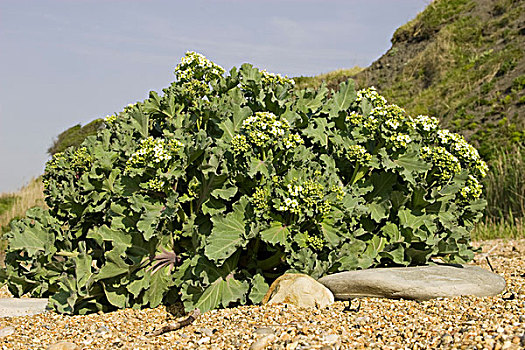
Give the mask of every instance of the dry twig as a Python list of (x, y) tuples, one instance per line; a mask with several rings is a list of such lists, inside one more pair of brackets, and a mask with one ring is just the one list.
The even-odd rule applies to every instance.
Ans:
[(189, 316), (181, 321), (177, 322), (173, 324), (169, 324), (165, 326), (160, 329), (153, 332), (152, 335), (155, 336), (161, 335), (168, 332), (174, 331), (189, 325), (189, 324), (193, 323), (196, 319), (201, 313), (199, 309), (195, 309)]

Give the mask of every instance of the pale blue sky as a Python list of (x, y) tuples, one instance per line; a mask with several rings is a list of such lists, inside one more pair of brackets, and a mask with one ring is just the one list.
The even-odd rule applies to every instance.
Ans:
[(175, 1), (146, 0), (138, 1), (112, 0), (98, 1), (78, 0), (0, 0), (0, 192), (15, 191), (35, 176), (40, 175), (48, 158), (46, 151), (60, 132), (78, 123), (84, 124), (96, 118), (120, 111), (126, 105), (146, 98), (150, 90), (160, 91), (172, 81), (174, 67), (187, 50), (200, 52), (227, 69), (248, 62), (268, 71), (293, 76), (318, 74), (341, 68), (369, 65), (390, 47), (390, 39), (396, 28), (414, 17), (428, 4), (429, 0), (217, 0)]

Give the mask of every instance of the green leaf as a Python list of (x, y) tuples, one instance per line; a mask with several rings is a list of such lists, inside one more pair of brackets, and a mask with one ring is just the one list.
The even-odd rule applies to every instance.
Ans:
[(244, 107), (234, 111), (232, 119), (227, 119), (219, 124), (219, 128), (224, 132), (223, 139), (224, 141), (229, 142), (235, 135), (239, 131), (243, 121), (245, 119), (253, 113), (249, 107)]
[(127, 299), (125, 291), (125, 288), (121, 287), (116, 289), (109, 287), (105, 284), (103, 284), (104, 290), (106, 297), (110, 303), (114, 306), (118, 308), (123, 308), (125, 307), (127, 303)]
[(331, 247), (337, 247), (337, 246), (341, 240), (341, 237), (337, 234), (338, 230), (333, 226), (335, 222), (331, 219), (325, 219), (321, 224), (321, 231), (325, 240), (328, 242)]
[(398, 227), (393, 223), (389, 222), (383, 226), (381, 230), (383, 234), (383, 235), (387, 237), (390, 244), (393, 243), (402, 242), (404, 238), (403, 237), (400, 233)]
[(266, 242), (272, 244), (279, 244), (287, 247), (287, 239), (291, 233), (286, 226), (283, 226), (281, 222), (275, 221), (270, 224), (270, 227), (266, 229), (261, 232), (261, 239)]
[(9, 243), (9, 250), (25, 250), (30, 256), (34, 256), (37, 252), (42, 251), (56, 250), (54, 247), (54, 235), (46, 230), (40, 222), (35, 221), (33, 225), (26, 226), (23, 232), (14, 234)]
[(116, 230), (109, 228), (106, 224), (100, 227), (94, 228), (88, 231), (87, 238), (92, 238), (100, 244), (98, 245), (102, 245), (102, 241), (110, 241), (114, 247), (123, 248), (124, 251), (127, 247), (131, 247), (132, 236), (125, 232), (120, 230)]
[(138, 298), (139, 294), (144, 290), (148, 288), (150, 281), (151, 274), (145, 274), (145, 269), (141, 269), (135, 273), (134, 279), (126, 286), (126, 289), (132, 294), (134, 298)]
[(397, 175), (393, 173), (389, 172), (383, 172), (379, 173), (373, 173), (370, 179), (374, 187), (372, 192), (366, 195), (366, 198), (369, 200), (379, 197), (383, 198), (388, 199), (393, 187), (398, 181)]
[(375, 203), (375, 202), (368, 204), (368, 208), (369, 208), (372, 220), (373, 220), (378, 223), (383, 219), (388, 217), (389, 211), (391, 207), (391, 205), (390, 201), (386, 200), (379, 203)]
[(229, 213), (225, 216), (216, 216), (211, 219), (213, 223), (213, 228), (210, 236), (208, 237), (205, 249), (205, 255), (210, 259), (218, 262), (226, 259), (229, 257), (236, 251), (237, 247), (245, 245), (247, 242), (244, 241), (243, 236), (245, 233), (245, 226), (244, 215), (246, 206), (248, 201), (244, 196), (240, 201), (235, 204), (233, 212)]
[(149, 285), (145, 292), (144, 298), (149, 301), (150, 307), (157, 307), (162, 301), (165, 295), (173, 284), (173, 278), (170, 273), (168, 269), (161, 269), (152, 275), (150, 279)]
[(425, 217), (423, 216), (419, 216), (413, 215), (411, 211), (407, 209), (402, 209), (404, 210), (399, 210), (398, 215), (398, 216), (400, 220), (400, 224), (404, 227), (410, 228), (414, 230), (418, 229), (420, 226), (424, 224), (424, 221)]
[(253, 304), (258, 304), (260, 303), (267, 292), (269, 288), (269, 286), (265, 281), (265, 279), (261, 274), (257, 274), (253, 277), (252, 281), (251, 285), (252, 285), (249, 297)]
[(364, 253), (365, 256), (371, 259), (375, 259), (379, 253), (380, 252), (382, 251), (385, 246), (387, 242), (386, 238), (385, 237), (381, 237), (376, 235), (372, 239), (367, 242), (367, 247)]
[(98, 281), (115, 277), (129, 272), (129, 268), (128, 267), (124, 267), (119, 264), (110, 261), (103, 265), (99, 271), (95, 276), (94, 281)]
[(399, 245), (393, 250), (380, 252), (380, 256), (383, 257), (389, 258), (391, 260), (396, 264), (407, 266), (409, 264), (408, 263), (405, 259), (405, 250), (403, 246)]
[[(323, 104), (323, 100), (326, 94), (326, 89), (318, 92), (302, 90), (298, 92), (298, 99), (296, 105), (297, 109), (303, 113), (314, 112), (318, 110)], [(316, 96), (313, 99), (312, 96)]]
[(238, 189), (237, 187), (227, 187), (229, 188), (220, 189), (216, 189), (211, 192), (211, 195), (216, 198), (219, 199), (229, 200), (230, 199), (237, 193)]
[(254, 177), (257, 173), (261, 173), (261, 174), (266, 176), (267, 177), (269, 176), (268, 169), (266, 161), (264, 161), (254, 157), (253, 156), (250, 160), (249, 168), (248, 173), (249, 176)]
[(87, 282), (91, 279), (92, 275), (91, 269), (92, 261), (92, 257), (85, 253), (85, 242), (80, 242), (84, 247), (84, 252), (78, 256), (74, 258), (75, 260), (75, 273), (77, 280), (77, 284), (78, 288), (87, 287)]
[(329, 129), (336, 124), (332, 122), (328, 123), (326, 118), (313, 118), (313, 123), (314, 121), (317, 127), (318, 128), (314, 128), (312, 122), (310, 122), (307, 128), (303, 130), (304, 134), (311, 138), (313, 142), (318, 143), (322, 146), (327, 146), (329, 138), (332, 134)]
[(239, 301), (244, 304), (246, 300), (246, 295), (249, 289), (249, 283), (246, 281), (240, 281), (235, 279), (232, 275), (228, 275), (222, 282), (223, 286), (222, 288), (221, 303), (224, 307), (228, 307), (232, 303)]
[(415, 184), (414, 173), (423, 173), (430, 170), (431, 166), (419, 158), (418, 154), (412, 153), (408, 153), (400, 156), (398, 159), (394, 160), (394, 163), (401, 168), (400, 173), (409, 183)]
[(339, 91), (333, 95), (334, 106), (337, 112), (349, 109), (350, 104), (356, 100), (355, 82), (353, 80), (349, 80), (344, 82), (339, 85)]
[(213, 198), (211, 198), (203, 204), (202, 209), (202, 213), (206, 215), (214, 216), (219, 214), (225, 211), (226, 210), (226, 206), (223, 201)]
[(143, 138), (147, 138), (149, 135), (149, 116), (142, 113), (139, 109), (135, 108), (130, 112), (132, 119), (131, 121), (133, 126), (136, 130), (140, 132), (140, 133)]
[(223, 286), (223, 282), (222, 278), (219, 278), (208, 287), (200, 297), (194, 307), (199, 309), (203, 313), (210, 310), (218, 308), (220, 305), (221, 297)]
[(339, 267), (333, 272), (339, 271), (354, 270), (361, 267), (368, 267), (372, 263), (371, 259), (369, 263), (363, 260), (362, 255), (366, 248), (366, 243), (361, 240), (354, 240), (350, 243), (346, 243), (341, 246), (338, 260), (337, 258), (334, 265)]
[(114, 187), (115, 181), (117, 177), (120, 173), (121, 171), (117, 169), (113, 169), (108, 177), (103, 180), (102, 186), (102, 190), (109, 192), (114, 192)]

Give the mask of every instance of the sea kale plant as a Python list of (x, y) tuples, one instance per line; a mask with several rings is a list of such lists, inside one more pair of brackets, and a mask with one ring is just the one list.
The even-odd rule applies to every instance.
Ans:
[(469, 233), (485, 205), (480, 180), (486, 173), (486, 165), (462, 136), (440, 129), (436, 118), (424, 116), (409, 117), (402, 108), (390, 104), (372, 88), (355, 92), (353, 81), (342, 83), (338, 92), (322, 89), (294, 91), (294, 81), (245, 64), (228, 72), (199, 54), (188, 52), (175, 71), (176, 80), (160, 94), (151, 91), (149, 98), (105, 119), (105, 127), (78, 147), (55, 155), (47, 164), (44, 178), (47, 209), (29, 209), (26, 218), (12, 224), (3, 274), (12, 294), (50, 297), (50, 304), (62, 313), (84, 313), (128, 307), (150, 307), (181, 300), (187, 310), (198, 308), (202, 311), (233, 305), (260, 302), (272, 280), (286, 272), (302, 272), (317, 278), (334, 272), (382, 266), (424, 265), (433, 259), (460, 264), (473, 258)]

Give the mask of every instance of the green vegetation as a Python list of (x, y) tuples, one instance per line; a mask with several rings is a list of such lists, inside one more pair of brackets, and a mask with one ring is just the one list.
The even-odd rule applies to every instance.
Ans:
[(458, 264), (474, 258), (469, 236), (484, 207), (480, 182), (488, 169), (474, 148), (459, 135), (440, 129), (436, 118), (409, 116), (397, 105), (390, 105), (373, 89), (355, 90), (353, 80), (341, 84), (338, 91), (293, 90), (293, 81), (246, 65), (225, 74), (223, 69), (198, 54), (189, 52), (175, 70), (176, 80), (160, 95), (151, 91), (150, 98), (104, 120), (105, 127), (79, 146), (54, 155), (47, 165), (44, 180), (48, 210), (37, 208), (27, 211), (27, 218), (12, 223), (2, 276), (15, 296), (26, 294), (50, 298), (50, 304), (61, 313), (85, 313), (128, 307), (154, 306), (181, 299), (186, 309), (208, 310), (232, 304), (259, 303), (271, 282), (284, 272), (301, 272), (316, 277), (335, 272), (379, 266), (422, 265), (435, 257)]
[[(490, 174), (484, 182), (488, 203), (486, 215), (491, 222), (499, 222), (502, 216), (510, 220), (510, 212), (516, 218), (525, 218), (525, 214), (520, 206), (525, 196), (525, 188), (517, 183), (517, 179), (523, 178), (523, 155), (525, 151), (525, 57), (524, 53), (525, 41), (522, 19), (525, 15), (525, 5), (524, 1), (508, 0), (491, 1), (485, 0), (435, 0), (413, 20), (398, 29), (393, 36), (391, 49), (381, 58), (356, 76), (359, 86), (375, 86), (389, 100), (404, 107), (412, 115), (420, 114), (438, 117), (446, 128), (463, 135), (478, 148), (482, 156), (490, 165)], [(505, 165), (501, 165), (503, 153)]]
[(49, 147), (48, 152), (51, 155), (65, 151), (69, 147), (78, 147), (88, 136), (95, 135), (99, 129), (103, 126), (103, 119), (97, 119), (83, 126), (79, 124), (72, 127), (59, 134), (57, 138), (51, 147)]
[(4, 214), (4, 213), (12, 207), (15, 202), (17, 198), (15, 195), (1, 195), (0, 198), (0, 215)]
[(490, 166), (490, 170), (484, 181), (486, 189), (486, 193), (489, 204), (487, 209), (489, 218), (496, 220), (493, 218), (507, 218), (512, 222), (517, 218), (525, 219), (525, 152), (521, 149), (517, 147), (513, 150), (501, 150), (496, 153)]
[(437, 33), (443, 26), (456, 20), (461, 13), (471, 9), (475, 4), (469, 0), (453, 0), (441, 1), (437, 0), (430, 3), (425, 10), (418, 15), (415, 19), (397, 29), (393, 36), (392, 41), (394, 43), (402, 41), (420, 41), (429, 39)]

